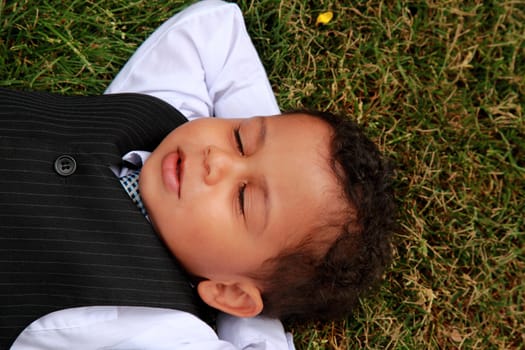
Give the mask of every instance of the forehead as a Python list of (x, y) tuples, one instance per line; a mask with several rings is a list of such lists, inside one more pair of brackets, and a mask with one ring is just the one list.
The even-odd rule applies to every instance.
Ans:
[(302, 241), (312, 228), (320, 225), (335, 213), (344, 207), (339, 184), (331, 166), (330, 146), (332, 134), (332, 129), (326, 122), (314, 117), (299, 114), (274, 117), (267, 119), (267, 151), (274, 154), (274, 164), (268, 172), (268, 182), (272, 197), (272, 219), (268, 228), (269, 236), (276, 235), (284, 239), (274, 241), (286, 246)]

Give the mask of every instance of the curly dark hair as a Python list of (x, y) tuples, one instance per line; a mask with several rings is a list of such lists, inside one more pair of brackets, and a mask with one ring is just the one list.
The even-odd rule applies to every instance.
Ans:
[[(386, 267), (390, 264), (392, 252), (391, 237), (395, 227), (395, 203), (392, 188), (392, 168), (390, 162), (383, 157), (374, 143), (367, 137), (359, 126), (348, 118), (337, 116), (328, 112), (306, 111), (293, 111), (284, 114), (304, 114), (321, 119), (328, 123), (333, 130), (330, 151), (332, 169), (344, 191), (343, 197), (352, 209), (347, 212), (343, 220), (339, 217), (337, 224), (325, 222), (313, 229), (301, 244), (286, 249), (277, 256), (270, 259), (264, 264), (266, 271), (259, 271), (255, 277), (262, 286), (262, 294), (264, 305), (263, 314), (284, 319), (304, 320), (317, 319), (336, 319), (348, 316), (358, 303), (359, 298), (380, 281)], [(335, 224), (338, 229), (338, 236), (334, 240), (332, 234), (329, 242), (323, 242), (329, 231), (334, 229)]]

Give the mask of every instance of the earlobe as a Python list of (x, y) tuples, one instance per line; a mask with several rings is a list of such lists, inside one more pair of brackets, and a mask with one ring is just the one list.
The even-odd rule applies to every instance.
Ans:
[(261, 294), (254, 282), (248, 281), (223, 282), (210, 280), (200, 281), (197, 287), (198, 294), (206, 304), (228, 314), (240, 317), (252, 317), (257, 315), (263, 310), (263, 304)]

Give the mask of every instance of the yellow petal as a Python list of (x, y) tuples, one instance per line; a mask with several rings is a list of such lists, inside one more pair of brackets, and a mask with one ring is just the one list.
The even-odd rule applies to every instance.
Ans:
[(333, 12), (331, 11), (326, 11), (328, 12), (324, 12), (318, 15), (316, 22), (316, 25), (323, 24), (323, 25), (328, 23), (332, 20), (333, 16)]

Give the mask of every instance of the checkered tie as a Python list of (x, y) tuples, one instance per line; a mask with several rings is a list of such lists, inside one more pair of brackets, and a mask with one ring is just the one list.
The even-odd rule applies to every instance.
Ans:
[(147, 217), (147, 213), (141, 199), (139, 192), (139, 180), (140, 170), (136, 170), (131, 172), (127, 175), (120, 177), (119, 179), (122, 185), (130, 197), (133, 202), (139, 209), (144, 216)]

